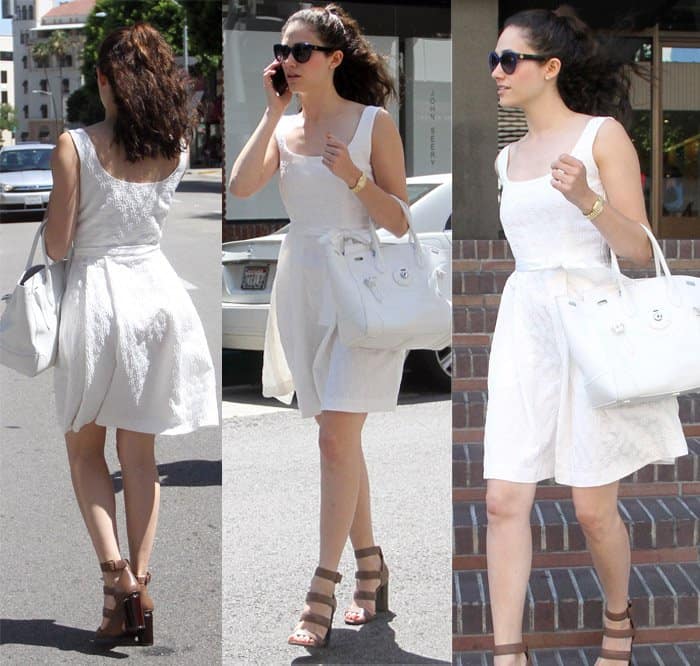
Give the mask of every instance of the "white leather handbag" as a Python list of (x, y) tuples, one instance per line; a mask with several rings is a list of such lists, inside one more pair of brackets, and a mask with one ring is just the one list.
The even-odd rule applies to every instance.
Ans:
[(441, 349), (451, 344), (451, 255), (449, 251), (421, 243), (412, 226), (410, 210), (405, 202), (395, 197), (401, 205), (409, 225), (407, 240), (380, 244), (375, 226), (371, 221), (369, 233), (339, 232), (326, 238), (326, 255), (340, 341), (346, 346), (373, 349)]
[[(2, 297), (8, 302), (0, 320), (0, 364), (11, 368), (27, 376), (34, 376), (54, 365), (57, 351), (60, 304), (64, 289), (66, 261), (50, 262), (46, 251), (43, 234), (46, 222), (44, 221), (36, 232), (25, 268), (12, 294)], [(35, 251), (40, 242), (43, 253), (44, 264), (33, 265)]]
[(621, 274), (616, 255), (611, 251), (612, 272), (615, 278), (615, 284), (587, 290), (581, 298), (559, 297), (557, 303), (569, 347), (571, 359), (579, 366), (585, 378), (587, 393), (593, 407), (609, 407), (623, 404), (648, 401), (698, 390), (700, 386), (700, 278), (671, 274), (659, 244), (647, 227), (642, 225), (650, 240), (655, 258), (656, 278), (631, 279)]

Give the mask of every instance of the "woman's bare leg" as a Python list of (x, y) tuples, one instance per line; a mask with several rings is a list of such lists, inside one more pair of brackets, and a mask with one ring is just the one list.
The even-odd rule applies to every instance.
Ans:
[[(356, 514), (363, 464), (361, 445), (361, 433), (367, 414), (325, 411), (317, 419), (319, 426), (319, 442), (321, 465), (321, 493), (319, 566), (336, 572)], [(310, 586), (314, 592), (329, 596), (333, 594), (335, 585), (326, 579), (314, 577)], [(295, 631), (306, 629), (324, 637), (326, 628), (311, 622), (301, 622)], [(305, 605), (305, 610), (327, 617), (330, 611), (324, 604), (312, 602)], [(303, 633), (295, 637), (303, 638)]]
[[(522, 629), (524, 606), (532, 559), (532, 542), (530, 515), (535, 495), (536, 483), (519, 483), (493, 479), (488, 479), (487, 484), (487, 557), (488, 577), (495, 646), (522, 642)], [(524, 654), (498, 656), (494, 658), (494, 666), (512, 666), (525, 664)]]
[[(77, 432), (68, 431), (65, 435), (72, 482), (76, 498), (99, 562), (121, 559), (117, 533), (115, 501), (113, 485), (104, 455), (106, 428), (97, 425), (93, 422), (84, 426)], [(103, 576), (106, 585), (112, 586), (119, 575), (111, 572), (103, 572)], [(105, 595), (104, 606), (110, 608), (114, 606), (113, 596)]]
[(142, 575), (147, 572), (154, 541), (158, 517), (160, 493), (159, 478), (155, 458), (155, 435), (117, 429), (117, 450), (122, 472), (128, 540), (131, 566), (134, 573)]
[[(613, 613), (620, 613), (626, 610), (628, 604), (631, 561), (629, 535), (619, 513), (617, 504), (619, 481), (602, 486), (585, 488), (572, 488), (572, 495), (578, 520), (586, 538), (587, 545), (591, 553), (595, 569), (604, 591), (607, 608)], [(631, 638), (614, 638), (604, 637), (602, 646), (611, 650), (626, 651), (630, 649)], [(617, 622), (605, 619), (605, 624), (612, 629), (627, 629), (630, 625), (628, 619)], [(620, 662), (599, 658), (596, 662), (597, 666), (618, 666)]]

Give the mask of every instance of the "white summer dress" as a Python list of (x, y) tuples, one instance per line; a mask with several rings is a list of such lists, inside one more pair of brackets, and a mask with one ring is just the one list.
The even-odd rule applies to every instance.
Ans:
[(76, 431), (89, 422), (145, 433), (173, 435), (186, 433), (200, 427), (219, 424), (214, 368), (202, 325), (190, 298), (174, 270), (159, 248), (162, 229), (176, 188), (185, 171), (187, 153), (183, 151), (176, 169), (164, 180), (153, 183), (135, 183), (113, 178), (101, 165), (91, 139), (84, 129), (69, 130), (80, 160), (80, 201), (74, 237), (74, 249), (61, 308), (58, 356), (54, 374), (57, 413), (63, 432)]
[[(390, 411), (396, 407), (405, 353), (401, 351), (349, 349), (340, 342), (335, 325), (334, 307), (326, 272), (324, 235), (336, 231), (369, 232), (369, 217), (365, 207), (344, 181), (336, 176), (323, 164), (320, 156), (307, 156), (290, 152), (285, 139), (292, 128), (303, 123), (302, 113), (281, 117), (275, 133), (280, 156), (279, 177), (281, 197), (291, 222), (280, 251), (266, 332), (263, 371), (263, 394), (289, 403), (295, 392), (302, 417), (314, 416), (325, 410), (356, 412)], [(366, 106), (348, 148), (352, 161), (371, 178), (371, 141), (374, 118), (381, 107)]]
[[(522, 181), (511, 181), (507, 174), (509, 146), (498, 155), (497, 168), (502, 187), (500, 213), (502, 225), (516, 261), (516, 270), (509, 278), (503, 291), (491, 352), (488, 381), (489, 396), (485, 432), (484, 477), (519, 482), (533, 482), (554, 477), (558, 483), (579, 487), (597, 486), (613, 482), (652, 462), (667, 462), (688, 452), (675, 398), (605, 409), (593, 409), (587, 400), (582, 375), (570, 358), (555, 300), (558, 295), (577, 293), (594, 285), (612, 282), (608, 247), (599, 231), (558, 191), (551, 186), (551, 174)], [(590, 188), (603, 197), (604, 192), (592, 151), (597, 131), (607, 118), (591, 117), (571, 153), (585, 164)]]

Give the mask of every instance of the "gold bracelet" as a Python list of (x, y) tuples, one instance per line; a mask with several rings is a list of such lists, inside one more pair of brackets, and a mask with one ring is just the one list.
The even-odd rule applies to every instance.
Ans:
[(359, 193), (365, 186), (367, 182), (367, 178), (366, 173), (362, 172), (355, 185), (349, 188), (351, 192), (355, 194)]
[(604, 201), (602, 197), (598, 195), (590, 211), (581, 213), (590, 221), (593, 221), (602, 213), (604, 205)]

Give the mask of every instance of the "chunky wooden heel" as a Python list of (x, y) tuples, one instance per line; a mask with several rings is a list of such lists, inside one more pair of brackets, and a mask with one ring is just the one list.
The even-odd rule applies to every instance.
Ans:
[(141, 596), (138, 582), (131, 571), (127, 560), (111, 560), (99, 564), (103, 572), (119, 573), (112, 586), (103, 585), (103, 594), (113, 596), (116, 602), (113, 608), (103, 608), (103, 617), (108, 619), (106, 626), (97, 629), (94, 640), (97, 644), (104, 647), (109, 646), (138, 644), (138, 633), (146, 628), (145, 621), (141, 600)]
[(147, 587), (151, 580), (151, 575), (149, 571), (144, 574), (137, 574), (136, 578), (138, 582), (141, 595), (141, 604), (143, 609), (145, 626), (138, 634), (139, 644), (145, 646), (152, 645), (154, 640), (153, 635), (153, 619), (154, 603), (147, 589)]
[(344, 617), (345, 623), (351, 625), (361, 625), (371, 621), (376, 618), (377, 614), (388, 611), (388, 587), (389, 571), (384, 561), (382, 550), (378, 545), (354, 551), (356, 559), (377, 555), (380, 557), (380, 567), (379, 571), (357, 570), (355, 575), (356, 580), (366, 580), (379, 579), (379, 584), (374, 592), (356, 590), (353, 594), (353, 598), (356, 602), (360, 600), (375, 602), (375, 612), (373, 613), (363, 608), (353, 609), (346, 609)]

